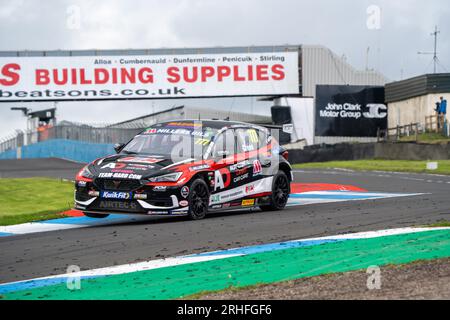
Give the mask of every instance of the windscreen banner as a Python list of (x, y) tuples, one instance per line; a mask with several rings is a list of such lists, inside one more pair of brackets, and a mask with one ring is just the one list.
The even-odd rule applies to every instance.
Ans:
[(298, 52), (269, 52), (267, 53), (172, 55), (120, 56), (56, 56), (24, 57), (0, 57), (0, 102), (23, 101), (86, 100), (119, 99), (149, 99), (205, 97), (275, 95), (294, 94), (299, 93), (299, 79)]
[(316, 85), (316, 92), (315, 121), (315, 136), (340, 137), (376, 137), (378, 129), (382, 130), (387, 128), (387, 108), (384, 102), (384, 87), (362, 86), (332, 85)]

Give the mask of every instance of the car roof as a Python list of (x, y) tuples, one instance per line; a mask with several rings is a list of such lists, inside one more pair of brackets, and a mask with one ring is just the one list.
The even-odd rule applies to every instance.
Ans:
[(221, 120), (209, 119), (185, 119), (181, 120), (177, 120), (160, 122), (153, 125), (150, 127), (159, 126), (163, 126), (176, 123), (179, 124), (185, 124), (187, 125), (196, 123), (201, 122), (203, 126), (208, 127), (219, 130), (229, 127), (238, 127), (240, 126), (245, 127), (249, 127), (263, 129), (263, 127), (256, 125), (248, 123), (236, 121)]

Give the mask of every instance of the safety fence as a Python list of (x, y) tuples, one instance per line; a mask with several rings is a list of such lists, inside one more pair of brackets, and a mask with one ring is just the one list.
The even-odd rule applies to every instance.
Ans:
[(19, 130), (14, 134), (6, 137), (0, 140), (0, 153), (6, 152), (7, 151), (16, 149), (24, 145), (24, 133)]
[(445, 128), (447, 124), (446, 123), (446, 119), (444, 114), (434, 114), (436, 115), (426, 116), (425, 119), (425, 128), (426, 132), (439, 133), (441, 133)]
[(93, 143), (125, 143), (127, 142), (142, 130), (142, 128), (124, 128), (102, 127), (93, 127), (85, 125), (78, 126), (68, 125), (59, 125), (46, 128), (40, 128), (36, 131), (30, 132), (27, 133), (27, 138), (28, 144), (44, 141), (51, 139), (61, 139), (81, 141)]
[(448, 122), (444, 114), (434, 114), (436, 115), (426, 116), (425, 119), (424, 125), (417, 123), (411, 123), (406, 125), (389, 128), (383, 130), (379, 129), (377, 135), (377, 142), (388, 142), (407, 141), (409, 142), (414, 141), (418, 142), (418, 137), (420, 134), (429, 133), (438, 134), (446, 137), (450, 136)]
[(418, 135), (423, 132), (423, 129), (419, 123), (412, 123), (407, 125), (384, 129), (379, 129), (377, 133), (377, 142), (395, 141), (399, 141), (402, 137), (412, 137), (412, 141), (417, 141)]
[(101, 126), (96, 126), (81, 124), (60, 124), (62, 125), (48, 126), (42, 126), (34, 130), (27, 131), (17, 130), (15, 134), (11, 135), (0, 140), (0, 153), (41, 142), (58, 139), (75, 141), (79, 141), (97, 144), (103, 144), (126, 143), (144, 129), (135, 127), (127, 128), (117, 128), (105, 125)]

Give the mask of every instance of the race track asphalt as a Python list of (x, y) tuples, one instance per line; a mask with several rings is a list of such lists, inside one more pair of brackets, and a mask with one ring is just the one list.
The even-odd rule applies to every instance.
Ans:
[(85, 164), (56, 158), (48, 158), (46, 159), (25, 159), (17, 160), (13, 159), (9, 160), (0, 160), (0, 178), (17, 178), (40, 177), (60, 178), (65, 179), (73, 180), (76, 174)]
[[(149, 221), (39, 233), (0, 238), (0, 283), (23, 280), (38, 277), (64, 273), (69, 265), (77, 265), (83, 270), (162, 258), (241, 246), (345, 233), (429, 224), (445, 219), (450, 221), (450, 176), (420, 174), (369, 172), (358, 172), (339, 170), (296, 170), (295, 181), (305, 183), (327, 183), (346, 184), (364, 188), (370, 191), (401, 193), (424, 193), (423, 195), (387, 199), (318, 204), (295, 207), (291, 207), (279, 212), (244, 211), (210, 215), (207, 219), (199, 221), (190, 221), (183, 218), (155, 218)], [(12, 161), (8, 164), (0, 160), (0, 176), (48, 176), (66, 178), (72, 178), (82, 165), (67, 162), (62, 160), (52, 159), (58, 166), (58, 170), (52, 170), (49, 159), (21, 163)], [(28, 166), (26, 172), (20, 168), (24, 165)]]

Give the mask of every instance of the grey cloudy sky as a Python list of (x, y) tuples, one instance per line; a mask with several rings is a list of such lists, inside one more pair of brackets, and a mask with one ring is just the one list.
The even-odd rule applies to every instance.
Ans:
[[(366, 65), (366, 53), (369, 46), (369, 67), (376, 69), (392, 80), (396, 80), (432, 71), (431, 56), (418, 56), (417, 51), (432, 51), (433, 39), (430, 34), (437, 24), (441, 31), (438, 51), (442, 65), (439, 71), (450, 71), (450, 2), (446, 0), (319, 0), (312, 1), (294, 0), (135, 0), (131, 1), (109, 0), (0, 0), (0, 50), (104, 49), (229, 46), (300, 44), (317, 44), (326, 46), (339, 55), (345, 55), (348, 62), (357, 68), (364, 69)], [(151, 101), (107, 102), (59, 102), (58, 107), (58, 117), (62, 119), (95, 123), (120, 121), (174, 105), (183, 104), (210, 106), (217, 108), (244, 108), (251, 104), (250, 97), (235, 100), (231, 99), (154, 101), (153, 106)], [(16, 104), (0, 104), (0, 138), (19, 128), (25, 128), (25, 120), (19, 113), (8, 110)], [(367, 8), (372, 5), (381, 7), (381, 28), (375, 31), (367, 28)], [(80, 29), (67, 28), (71, 6), (78, 6), (81, 14)], [(269, 105), (256, 101), (253, 105), (264, 113), (269, 113)], [(51, 106), (47, 103), (26, 104), (36, 110)]]

